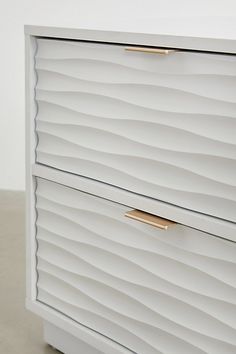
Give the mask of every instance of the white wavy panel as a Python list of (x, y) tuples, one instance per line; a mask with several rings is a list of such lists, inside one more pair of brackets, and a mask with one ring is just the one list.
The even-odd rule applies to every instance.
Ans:
[[(233, 354), (236, 349), (236, 285), (235, 281), (236, 261), (236, 245), (190, 228), (178, 225), (166, 232), (124, 217), (127, 207), (41, 179), (37, 179), (37, 203), (38, 217), (37, 221), (38, 259), (38, 299), (71, 317), (75, 320), (105, 335), (138, 353), (152, 354), (157, 353), (196, 353)], [(183, 238), (183, 247), (180, 242), (181, 234)]]
[(191, 209), (203, 212), (207, 214), (219, 216), (223, 218), (236, 221), (235, 211), (236, 205), (236, 201), (233, 200), (236, 188), (230, 185), (221, 183), (213, 179), (205, 177), (183, 168), (155, 160), (147, 159), (137, 156), (116, 154), (111, 152), (100, 152), (95, 149), (89, 149), (77, 144), (70, 143), (63, 139), (43, 133), (39, 133), (39, 143), (37, 153), (37, 161), (42, 162), (48, 165), (106, 182), (141, 194), (148, 195), (154, 198), (167, 201)]
[[(73, 146), (78, 147), (78, 153), (82, 147), (99, 152), (127, 156), (132, 156), (164, 163), (193, 172), (198, 175), (230, 185), (236, 186), (236, 152), (225, 144), (220, 143), (196, 136), (190, 133), (179, 131), (175, 128), (169, 128), (160, 126), (153, 124), (148, 124), (144, 127), (140, 124), (134, 122), (132, 131), (128, 129), (123, 133), (121, 129), (117, 132), (117, 127), (104, 128), (101, 126), (97, 128), (84, 126), (77, 124), (61, 124), (39, 121), (37, 124), (37, 130), (39, 133), (40, 146), (37, 147), (41, 151), (49, 151), (46, 149), (54, 135), (60, 142), (60, 138), (71, 145), (71, 157), (77, 157), (79, 153), (73, 155)], [(172, 138), (167, 149), (157, 147), (159, 138), (169, 134)], [(175, 151), (174, 147), (176, 143), (173, 138), (178, 137), (178, 145), (183, 145), (183, 151)], [(192, 140), (192, 151), (187, 151), (187, 144)], [(232, 153), (232, 157), (226, 157), (227, 152)], [(142, 136), (135, 133), (137, 131), (143, 132)], [(206, 146), (207, 154), (202, 147), (202, 146)], [(231, 196), (235, 189), (230, 189)], [(58, 154), (63, 153), (59, 149)]]
[[(37, 86), (37, 91), (41, 91), (52, 92), (59, 92), (63, 95), (81, 92), (113, 98), (117, 100), (127, 102), (138, 107), (146, 107), (152, 109), (181, 113), (212, 114), (236, 117), (236, 103), (228, 102), (222, 100), (206, 97), (186, 91), (169, 87), (161, 86), (147, 85), (142, 83), (138, 84), (129, 83), (125, 84), (108, 84), (77, 79), (51, 72), (37, 71), (39, 80)], [(203, 91), (204, 86), (200, 87)]]
[(204, 53), (178, 51), (171, 55), (166, 56), (162, 55), (154, 55), (146, 53), (136, 52), (126, 52), (123, 45), (115, 45), (88, 43), (77, 41), (61, 41), (42, 39), (37, 39), (38, 47), (36, 58), (39, 59), (56, 59), (60, 60), (69, 59), (86, 59), (101, 61), (118, 64), (134, 69), (138, 69), (153, 73), (168, 74), (210, 74), (236, 76), (235, 55), (210, 54)]
[[(39, 108), (38, 121), (44, 121), (61, 124), (76, 124), (88, 126), (92, 126), (96, 128), (102, 127), (108, 130), (115, 129), (118, 133), (129, 134), (135, 134), (136, 138), (140, 139), (146, 136), (141, 133), (147, 129), (149, 125), (157, 132), (160, 128), (171, 127), (179, 129), (179, 132), (189, 132), (197, 135), (228, 144), (235, 144), (236, 119), (231, 117), (224, 117), (216, 115), (203, 115), (166, 112), (153, 110), (140, 107), (138, 110), (132, 105), (123, 102), (114, 112), (114, 99), (79, 93), (76, 100), (73, 101), (61, 98), (62, 102), (57, 102), (56, 95), (51, 93), (47, 96), (41, 92), (41, 97), (37, 100)], [(158, 146), (169, 146), (165, 144), (170, 143), (170, 139), (163, 139), (163, 135), (159, 134), (158, 139)], [(153, 140), (153, 134), (147, 136), (157, 143), (157, 139)], [(193, 146), (189, 140), (185, 146)], [(132, 128), (139, 126), (142, 130)], [(235, 150), (231, 149), (235, 157)], [(219, 151), (224, 150), (222, 145)], [(181, 138), (179, 142), (185, 143)], [(227, 155), (230, 149), (228, 145)], [(210, 129), (213, 125), (215, 129)]]
[(158, 74), (126, 67), (122, 65), (91, 59), (67, 59), (63, 60), (43, 59), (37, 58), (36, 70), (40, 71), (41, 81), (45, 80), (48, 81), (50, 76), (49, 71), (53, 75), (63, 80), (63, 76), (61, 75), (88, 81), (115, 84), (128, 84), (132, 83), (156, 86), (170, 87), (181, 90), (190, 92), (195, 94), (202, 95), (202, 87), (204, 87), (204, 96), (215, 99), (224, 100), (230, 102), (236, 102), (235, 88), (236, 82), (236, 76), (209, 74), (191, 74), (187, 75), (173, 74)]
[(234, 210), (236, 206), (236, 146), (235, 141), (236, 119), (236, 96), (234, 88), (236, 84), (236, 59), (230, 56), (180, 52), (165, 56), (126, 52), (122, 46), (74, 42), (58, 42), (39, 39), (36, 60), (36, 67), (38, 78), (36, 97), (38, 104), (37, 127), (39, 142), (37, 149), (37, 161), (57, 168), (89, 177), (187, 208), (236, 222)]

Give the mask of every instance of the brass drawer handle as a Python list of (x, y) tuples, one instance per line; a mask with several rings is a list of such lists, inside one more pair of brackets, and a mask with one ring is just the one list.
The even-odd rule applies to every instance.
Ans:
[(141, 52), (157, 54), (166, 55), (170, 54), (174, 52), (176, 52), (176, 50), (172, 49), (166, 49), (146, 47), (139, 47), (131, 46), (129, 47), (125, 47), (125, 50), (128, 51)]
[(159, 228), (163, 230), (167, 230), (170, 226), (172, 226), (177, 223), (173, 221), (156, 216), (152, 214), (147, 213), (139, 210), (135, 210), (135, 209), (125, 213), (125, 216), (136, 220), (142, 222)]

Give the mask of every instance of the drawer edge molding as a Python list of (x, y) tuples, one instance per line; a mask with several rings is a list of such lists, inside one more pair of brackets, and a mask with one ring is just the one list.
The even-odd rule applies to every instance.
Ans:
[(148, 213), (161, 216), (163, 218), (172, 220), (176, 222), (208, 233), (231, 241), (236, 242), (236, 224), (231, 222), (207, 215), (186, 209), (138, 194), (101, 182), (85, 177), (79, 176), (49, 167), (38, 164), (34, 164), (32, 167), (32, 171), (33, 175), (39, 177), (53, 181), (57, 183), (101, 197), (124, 205), (134, 205), (136, 209), (138, 209)]

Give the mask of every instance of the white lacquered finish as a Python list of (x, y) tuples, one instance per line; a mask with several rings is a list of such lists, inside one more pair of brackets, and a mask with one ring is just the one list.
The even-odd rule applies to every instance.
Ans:
[[(182, 23), (178, 27), (171, 21), (167, 23), (144, 21), (134, 24), (134, 19), (125, 25), (112, 21), (107, 25), (77, 29), (26, 26), (26, 81), (27, 241), (27, 307), (45, 320), (45, 341), (67, 354), (83, 353), (90, 354), (161, 354), (234, 354), (236, 350), (235, 271), (236, 256), (235, 189), (235, 74), (236, 34), (235, 22), (225, 21), (215, 24)], [(178, 223), (164, 232), (123, 216), (133, 209), (138, 209)], [(142, 49), (136, 52), (126, 51), (127, 47)], [(149, 54), (145, 50), (156, 51)]]
[(148, 213), (161, 216), (162, 217), (193, 228), (236, 242), (236, 224), (217, 218), (198, 213), (150, 198), (121, 189), (81, 176), (79, 176), (54, 169), (49, 167), (43, 166), (39, 164), (35, 164), (32, 168), (33, 175), (64, 185), (66, 185), (72, 188), (86, 192), (90, 194), (114, 201), (120, 204), (133, 205), (138, 209), (142, 210)]
[(61, 312), (78, 322), (110, 338), (135, 352), (150, 354), (167, 352), (184, 353), (234, 353), (236, 346), (235, 316), (236, 312), (236, 285), (235, 281), (236, 261), (236, 245), (182, 225), (175, 225), (166, 232), (123, 216), (130, 208), (38, 178), (37, 183), (37, 240), (38, 300)]
[(196, 17), (186, 17), (180, 18), (178, 17), (158, 18), (155, 13), (151, 16), (138, 18), (134, 15), (120, 18), (114, 11), (114, 16), (95, 22), (89, 24), (86, 18), (86, 24), (83, 24), (78, 28), (77, 16), (75, 24), (70, 22), (70, 28), (65, 17), (65, 22), (56, 23), (55, 27), (39, 26), (25, 26), (25, 33), (36, 36), (93, 41), (115, 43), (144, 45), (198, 50), (212, 51), (217, 52), (236, 53), (236, 34), (235, 17), (212, 17), (208, 16)]
[(104, 354), (104, 352), (102, 352), (93, 347), (87, 343), (80, 340), (74, 336), (50, 323), (51, 322), (44, 321), (44, 338), (45, 342), (49, 344), (54, 348), (55, 348), (65, 354), (84, 354), (82, 353), (91, 354)]
[(37, 131), (39, 142), (37, 149), (37, 162), (104, 182), (137, 193), (192, 210), (236, 222), (236, 142), (235, 138), (236, 124), (236, 56), (176, 51), (165, 55), (154, 53), (126, 51), (125, 46), (65, 41), (57, 41), (37, 39), (38, 46), (35, 65), (38, 79), (36, 90), (36, 98), (38, 107), (37, 122)]

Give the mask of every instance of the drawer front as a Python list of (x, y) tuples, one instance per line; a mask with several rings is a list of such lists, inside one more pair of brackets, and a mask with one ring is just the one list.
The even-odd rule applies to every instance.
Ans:
[(220, 354), (233, 354), (236, 350), (236, 244), (178, 224), (172, 226), (166, 232), (154, 227), (123, 216), (131, 208), (39, 178), (37, 178), (36, 198), (37, 202), (37, 242), (38, 300), (50, 306), (80, 323), (110, 338), (137, 353), (148, 354), (168, 353), (173, 354), (201, 354), (205, 353)]
[(36, 129), (38, 134), (37, 161), (43, 164), (108, 183), (122, 188), (192, 210), (198, 211), (232, 221), (236, 221), (236, 62), (236, 56), (185, 52), (181, 51), (163, 55), (125, 51), (125, 46), (39, 39), (35, 65), (38, 79), (36, 93), (38, 108)]

